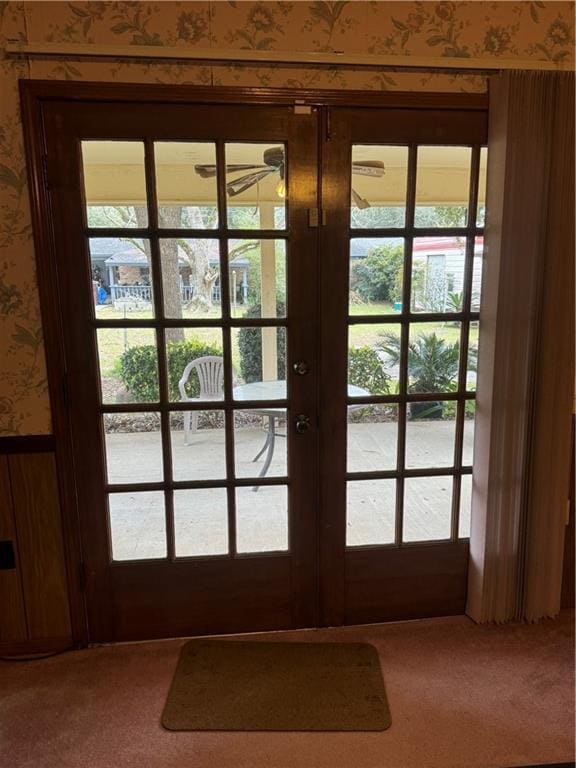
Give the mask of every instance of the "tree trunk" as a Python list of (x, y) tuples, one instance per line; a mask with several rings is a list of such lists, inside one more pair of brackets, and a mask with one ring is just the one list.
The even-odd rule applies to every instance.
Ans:
[[(166, 317), (172, 319), (182, 319), (182, 300), (180, 286), (180, 278), (178, 248), (178, 241), (171, 239), (166, 239), (161, 242), (161, 262), (164, 311)], [(164, 226), (174, 228), (181, 227), (181, 207), (166, 207), (163, 213)], [(184, 330), (179, 328), (167, 328), (165, 332), (167, 342), (177, 342), (184, 341)]]
[[(188, 258), (195, 288), (194, 307), (196, 311), (208, 310), (213, 306), (212, 297), (213, 286), (219, 275), (219, 266), (210, 267), (210, 259), (219, 258), (218, 242), (214, 240), (197, 240), (192, 247), (184, 241), (180, 243)], [(191, 226), (200, 229), (205, 226), (199, 208), (192, 208), (189, 212)]]
[[(178, 248), (176, 240), (163, 240), (161, 248), (161, 260), (162, 282), (164, 305), (164, 313), (167, 318), (174, 319), (182, 319), (182, 306), (180, 290), (180, 279), (178, 259)], [(167, 208), (164, 213), (164, 218), (167, 226), (176, 228), (180, 226), (181, 220), (181, 208)], [(185, 340), (183, 328), (166, 328), (165, 335), (167, 342), (180, 342)], [(147, 227), (147, 215), (145, 209), (136, 206), (135, 211), (139, 227)], [(144, 245), (149, 267), (151, 264), (151, 259), (149, 242), (145, 240)], [(152, 277), (152, 269), (149, 273)]]

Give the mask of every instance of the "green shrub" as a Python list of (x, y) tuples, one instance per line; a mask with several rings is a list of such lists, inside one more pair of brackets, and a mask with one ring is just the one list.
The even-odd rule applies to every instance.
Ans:
[(364, 346), (357, 348), (350, 348), (348, 352), (348, 379), (350, 384), (361, 387), (367, 390), (372, 394), (389, 394), (390, 378), (384, 370), (381, 362), (376, 351), (369, 346)]
[[(455, 419), (457, 412), (457, 405), (456, 401), (444, 401), (443, 406), (443, 419)], [(475, 400), (467, 400), (465, 404), (465, 419), (473, 419), (475, 416)]]
[[(245, 383), (249, 383), (262, 380), (262, 329), (258, 327), (242, 327), (238, 333), (238, 343), (241, 375)], [(279, 327), (277, 331), (278, 380), (284, 380), (286, 375), (286, 335), (285, 328)], [(248, 318), (256, 318), (261, 316), (261, 305), (253, 305), (244, 316)], [(283, 303), (277, 302), (277, 312), (280, 317), (285, 315), (285, 307)]]
[(353, 264), (351, 272), (350, 289), (353, 293), (357, 293), (364, 301), (395, 301), (397, 291), (396, 287), (397, 273), (404, 263), (403, 245), (384, 245), (373, 248), (366, 257), (358, 260)]
[[(411, 381), (407, 391), (415, 393), (452, 392), (457, 388), (457, 381), (459, 365), (459, 341), (449, 342), (433, 333), (421, 333), (408, 344), (408, 371)], [(388, 355), (391, 365), (399, 365), (401, 358), (401, 343), (400, 338), (394, 334), (387, 333), (382, 336), (382, 350)]]
[[(125, 387), (136, 402), (153, 402), (159, 400), (159, 394), (156, 347), (152, 345), (133, 346), (121, 355), (118, 365), (118, 374)], [(216, 344), (209, 344), (196, 340), (167, 343), (168, 386), (170, 399), (177, 402), (180, 398), (178, 383), (187, 364), (193, 360), (205, 356), (222, 356), (222, 350)], [(188, 395), (192, 397), (199, 395), (199, 383), (196, 377), (192, 375), (187, 382), (186, 389)]]

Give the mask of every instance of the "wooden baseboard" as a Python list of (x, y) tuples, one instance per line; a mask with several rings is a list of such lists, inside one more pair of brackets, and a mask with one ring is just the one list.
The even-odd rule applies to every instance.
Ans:
[(67, 650), (71, 650), (75, 647), (71, 637), (61, 637), (59, 638), (49, 638), (26, 641), (4, 641), (0, 642), (0, 657), (6, 658), (11, 657), (24, 657), (28, 656), (59, 653)]

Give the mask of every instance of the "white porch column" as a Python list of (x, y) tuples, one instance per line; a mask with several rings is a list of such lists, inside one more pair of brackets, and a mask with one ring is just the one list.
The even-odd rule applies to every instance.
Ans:
[[(275, 242), (271, 240), (261, 240), (261, 299), (262, 315), (268, 317), (276, 317), (276, 279), (275, 256)], [(278, 379), (277, 342), (277, 328), (262, 328), (262, 377), (264, 381), (274, 380)], [(260, 226), (264, 229), (274, 229), (274, 202), (266, 201), (260, 204)]]

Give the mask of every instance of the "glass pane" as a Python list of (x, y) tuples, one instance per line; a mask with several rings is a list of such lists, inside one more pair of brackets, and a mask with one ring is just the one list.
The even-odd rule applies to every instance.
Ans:
[(172, 319), (189, 318), (220, 318), (221, 314), (219, 242), (214, 239), (164, 239), (160, 241), (163, 294), (165, 316)]
[(474, 401), (466, 401), (465, 406), (465, 413), (463, 437), (463, 447), (462, 466), (471, 466), (473, 462), (474, 436), (475, 424), (475, 415), (476, 405)]
[(400, 326), (392, 324), (349, 325), (348, 360), (348, 396), (353, 397), (365, 396), (369, 394), (376, 395), (392, 394), (397, 391), (399, 375), (400, 347)]
[(234, 330), (232, 337), (232, 350), (233, 364), (239, 372), (241, 379), (235, 387), (233, 395), (235, 400), (273, 400), (286, 398), (286, 329), (282, 327), (245, 327)]
[(395, 403), (385, 405), (354, 405), (348, 406), (347, 443), (347, 472), (393, 470), (397, 468), (398, 407)]
[(462, 312), (465, 268), (466, 238), (415, 238), (413, 246), (411, 284), (411, 303), (413, 312), (444, 313)]
[(241, 553), (273, 551), (288, 551), (288, 495), (287, 486), (278, 486), (262, 486), (254, 488), (244, 487), (236, 489), (236, 523), (237, 551)]
[(224, 396), (224, 366), (222, 332), (221, 328), (166, 328), (166, 353), (168, 373), (169, 398), (171, 402), (210, 401), (222, 400)]
[(411, 323), (409, 333), (408, 367), (409, 393), (451, 392), (457, 390), (460, 349), (460, 322), (439, 321), (434, 323)]
[(156, 344), (156, 331), (148, 328), (101, 328), (96, 331), (101, 383), (102, 403), (131, 403), (154, 402), (159, 400), (157, 351)]
[(405, 223), (408, 153), (408, 148), (404, 146), (370, 145), (352, 145), (351, 210), (351, 228), (388, 228), (403, 227)]
[(113, 560), (135, 560), (167, 557), (166, 540), (164, 498), (163, 492), (125, 492), (109, 494), (110, 531)]
[(486, 183), (487, 161), (487, 147), (483, 147), (480, 151), (479, 184), (478, 182), (478, 204), (476, 224), (479, 227), (483, 227), (485, 223), (486, 195)]
[(451, 476), (426, 477), (405, 479), (403, 542), (449, 539), (451, 527), (452, 488), (453, 484)]
[(231, 312), (232, 316), (253, 318), (258, 317), (273, 318), (286, 316), (286, 242), (282, 240), (231, 240), (228, 244), (228, 257)]
[(287, 472), (287, 436), (286, 413), (285, 409), (264, 409), (260, 410), (236, 411), (234, 420), (235, 462), (235, 472), (237, 477), (277, 476), (285, 476)]
[(218, 227), (216, 156), (215, 144), (203, 142), (156, 142), (154, 147), (158, 212), (159, 226), (169, 228), (212, 229)]
[(228, 226), (232, 229), (276, 229), (285, 227), (285, 201), (288, 196), (288, 181), (285, 171), (285, 146), (281, 144), (247, 143), (230, 143), (225, 146)]
[(353, 481), (347, 482), (347, 504), (346, 547), (395, 543), (396, 481), (388, 479), (380, 480)]
[(144, 154), (144, 146), (143, 142), (125, 141), (82, 141), (83, 174), (88, 227), (133, 227), (142, 228), (148, 225)]
[(471, 508), (472, 498), (472, 474), (461, 475), (461, 493), (460, 498), (459, 529), (458, 534), (459, 538), (468, 538), (470, 534)]
[(467, 224), (470, 184), (471, 149), (467, 147), (439, 146), (420, 146), (418, 149), (417, 164), (415, 226), (422, 227), (461, 227)]
[(483, 237), (477, 237), (475, 240), (473, 267), (472, 288), (471, 301), (471, 312), (477, 312), (481, 311), (480, 310), (482, 275), (483, 261)]
[(171, 413), (170, 420), (173, 474), (173, 479), (177, 481), (216, 480), (226, 479), (225, 429), (224, 412), (217, 410), (196, 410)]
[(148, 319), (154, 317), (152, 278), (149, 241), (140, 239), (112, 238), (90, 238), (89, 242), (92, 276), (92, 292), (96, 318), (105, 320), (134, 319)]
[(455, 429), (456, 423), (456, 401), (427, 401), (425, 402), (409, 402), (408, 407), (406, 430), (406, 468), (432, 468), (453, 466), (454, 462)]
[(174, 511), (175, 553), (177, 557), (219, 555), (228, 553), (228, 532), (227, 493), (225, 488), (205, 488), (207, 489), (179, 490), (174, 491)]
[(354, 315), (387, 315), (401, 312), (404, 268), (404, 241), (400, 238), (352, 238), (350, 245), (349, 300), (349, 314)]
[(478, 336), (479, 334), (478, 321), (470, 322), (469, 339), (469, 343), (466, 380), (466, 387), (467, 391), (476, 391), (478, 351)]
[(134, 483), (163, 481), (162, 439), (159, 413), (116, 413), (103, 415), (108, 483)]

